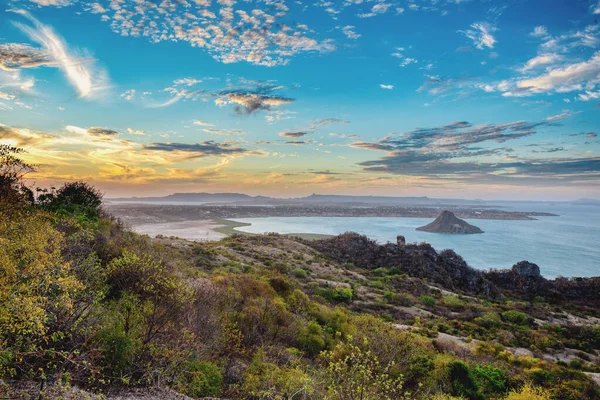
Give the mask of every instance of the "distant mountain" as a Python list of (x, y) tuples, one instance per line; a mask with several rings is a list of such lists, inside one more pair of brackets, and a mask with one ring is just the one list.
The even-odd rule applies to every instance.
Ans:
[(482, 229), (470, 224), (463, 220), (458, 218), (451, 211), (442, 211), (442, 213), (431, 223), (415, 229), (415, 230), (435, 233), (452, 234), (472, 234), (483, 233)]
[(479, 200), (450, 199), (422, 197), (366, 196), (336, 195), (327, 195), (313, 194), (309, 196), (303, 197), (285, 199), (262, 196), (251, 196), (240, 193), (175, 193), (161, 197), (143, 197), (121, 198), (109, 198), (108, 201), (127, 202), (156, 202), (179, 203), (241, 203), (280, 204), (303, 203), (338, 204), (350, 203), (363, 204), (392, 205), (446, 205), (483, 204), (483, 201)]
[(152, 202), (187, 202), (191, 203), (224, 202), (244, 202), (256, 200), (271, 199), (263, 196), (255, 196), (255, 197), (239, 193), (175, 193), (173, 194), (161, 197), (143, 197), (121, 198), (107, 199), (111, 201)]

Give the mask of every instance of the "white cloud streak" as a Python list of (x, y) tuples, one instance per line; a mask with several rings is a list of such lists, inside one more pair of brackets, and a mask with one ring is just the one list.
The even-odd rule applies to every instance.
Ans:
[(105, 72), (94, 67), (94, 60), (88, 57), (82, 57), (74, 55), (69, 49), (64, 39), (57, 35), (51, 27), (43, 24), (26, 11), (18, 10), (17, 13), (22, 15), (32, 22), (33, 26), (29, 26), (21, 23), (15, 23), (16, 26), (29, 36), (31, 40), (41, 45), (55, 65), (63, 71), (67, 79), (75, 88), (81, 97), (88, 98), (95, 96), (101, 91), (107, 88), (107, 76)]

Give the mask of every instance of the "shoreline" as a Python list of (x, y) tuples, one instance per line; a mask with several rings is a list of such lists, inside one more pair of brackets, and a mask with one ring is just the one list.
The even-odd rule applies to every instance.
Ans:
[[(131, 229), (140, 234), (160, 239), (167, 238), (177, 238), (194, 241), (203, 242), (211, 242), (218, 241), (236, 234), (246, 236), (252, 236), (259, 235), (235, 229), (239, 227), (250, 226), (252, 224), (223, 219), (218, 220), (197, 220), (166, 222), (150, 222), (138, 224), (130, 224)], [(307, 240), (316, 240), (330, 237), (333, 235), (305, 233), (292, 233), (290, 234), (282, 234), (282, 236), (297, 237)]]
[(554, 213), (534, 211), (515, 211), (492, 209), (456, 207), (442, 207), (376, 206), (370, 205), (361, 207), (344, 205), (278, 205), (274, 206), (222, 205), (213, 204), (197, 205), (180, 205), (140, 204), (135, 203), (127, 204), (106, 203), (105, 208), (114, 215), (121, 216), (130, 221), (166, 222), (171, 221), (212, 220), (216, 221), (240, 218), (291, 217), (331, 217), (400, 218), (436, 218), (442, 210), (452, 211), (458, 218), (465, 219), (488, 220), (535, 220), (539, 217), (558, 217)]

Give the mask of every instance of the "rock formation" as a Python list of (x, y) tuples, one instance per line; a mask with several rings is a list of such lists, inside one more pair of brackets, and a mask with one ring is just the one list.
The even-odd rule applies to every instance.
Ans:
[(470, 234), (483, 233), (482, 229), (470, 224), (463, 220), (458, 218), (452, 212), (444, 210), (432, 223), (415, 229), (415, 230), (435, 233), (452, 234)]

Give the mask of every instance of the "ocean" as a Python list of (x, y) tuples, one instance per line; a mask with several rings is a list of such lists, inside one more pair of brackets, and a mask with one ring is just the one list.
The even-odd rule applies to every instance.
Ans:
[(364, 234), (380, 243), (395, 242), (397, 234), (405, 236), (408, 243), (429, 242), (436, 250), (451, 249), (464, 258), (468, 264), (474, 268), (486, 270), (491, 268), (502, 269), (511, 268), (517, 261), (526, 260), (537, 264), (545, 278), (554, 278), (558, 276), (573, 277), (600, 276), (600, 206), (589, 206), (560, 203), (504, 203), (501, 208), (519, 211), (533, 211), (554, 213), (560, 215), (555, 217), (539, 217), (532, 221), (486, 220), (468, 220), (466, 221), (481, 228), (485, 233), (472, 235), (448, 235), (416, 231), (415, 228), (433, 221), (429, 218), (367, 218), (327, 217), (294, 217), (238, 218), (234, 220), (252, 224), (237, 230), (254, 233), (278, 232), (283, 234), (290, 233), (314, 233), (335, 235), (350, 231)]

